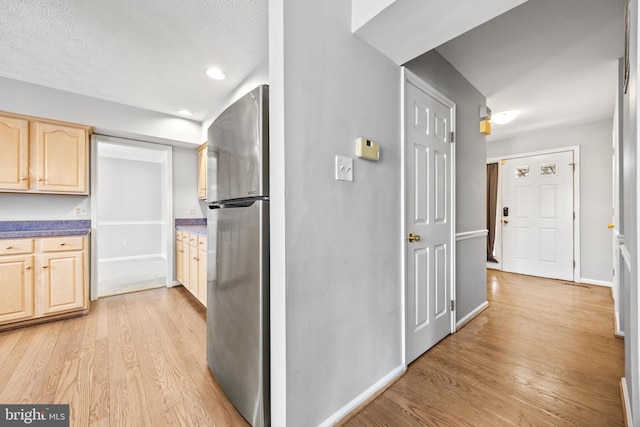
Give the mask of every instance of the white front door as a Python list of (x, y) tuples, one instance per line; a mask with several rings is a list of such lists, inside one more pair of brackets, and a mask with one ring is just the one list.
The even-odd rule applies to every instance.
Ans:
[(451, 300), (452, 262), (452, 162), (453, 152), (451, 138), (454, 104), (446, 105), (409, 82), (406, 84), (405, 109), (405, 129), (406, 219), (405, 247), (406, 253), (406, 363), (410, 363), (450, 333), (452, 329)]
[(574, 167), (573, 150), (555, 153), (516, 158), (503, 161), (501, 174), (502, 178), (502, 217), (503, 271), (574, 281), (574, 238), (573, 183)]

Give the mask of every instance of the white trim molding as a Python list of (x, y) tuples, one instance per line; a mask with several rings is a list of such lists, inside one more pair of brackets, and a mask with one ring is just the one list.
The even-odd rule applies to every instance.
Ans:
[(161, 258), (166, 261), (167, 257), (161, 253), (154, 253), (156, 254), (151, 254), (137, 255), (121, 257), (105, 258), (97, 260), (99, 264), (105, 263), (125, 261), (141, 260), (155, 258)]
[(468, 323), (489, 307), (489, 302), (485, 301), (461, 319), (456, 323), (456, 329), (458, 329), (462, 327)]
[(609, 281), (605, 281), (593, 279), (585, 278), (580, 278), (580, 283), (598, 286), (609, 287), (613, 287), (613, 282)]
[(325, 427), (334, 426), (352, 412), (381, 390), (385, 389), (389, 385), (405, 372), (406, 368), (404, 365), (400, 365), (381, 378), (375, 383), (324, 421), (318, 426)]
[(633, 421), (631, 409), (631, 402), (629, 397), (629, 393), (627, 383), (625, 377), (622, 377), (620, 382), (622, 398), (623, 412), (625, 420), (625, 426), (634, 426)]
[(489, 234), (487, 229), (483, 229), (481, 230), (477, 230), (465, 232), (461, 232), (456, 234), (456, 241), (458, 241), (476, 238), (485, 237)]

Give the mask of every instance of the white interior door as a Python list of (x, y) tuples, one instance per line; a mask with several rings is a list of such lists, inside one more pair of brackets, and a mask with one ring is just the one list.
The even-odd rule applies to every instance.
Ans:
[(573, 151), (560, 152), (505, 160), (502, 166), (502, 232), (503, 258), (502, 266), (504, 271), (574, 281), (574, 235), (573, 186), (574, 164)]
[(450, 141), (453, 116), (453, 108), (446, 105), (412, 84), (407, 82), (406, 89), (405, 121), (406, 137), (405, 145), (406, 203), (406, 237), (405, 241), (406, 257), (406, 361), (410, 363), (451, 332), (452, 320), (451, 309), (452, 251), (452, 169), (453, 145)]

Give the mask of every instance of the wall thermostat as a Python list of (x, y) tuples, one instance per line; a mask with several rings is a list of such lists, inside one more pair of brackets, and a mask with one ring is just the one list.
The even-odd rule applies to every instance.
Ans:
[(356, 141), (356, 157), (364, 159), (374, 161), (378, 161), (380, 157), (380, 147), (378, 143), (374, 141), (359, 137)]

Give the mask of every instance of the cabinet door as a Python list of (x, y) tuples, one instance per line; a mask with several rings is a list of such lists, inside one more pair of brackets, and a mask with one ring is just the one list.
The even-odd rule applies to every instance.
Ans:
[(183, 259), (182, 255), (183, 251), (183, 244), (181, 238), (176, 238), (176, 252), (175, 256), (176, 272), (176, 280), (181, 283), (183, 283)]
[(198, 189), (198, 199), (207, 199), (207, 144), (206, 142), (198, 148), (197, 155)]
[(40, 284), (41, 288), (40, 315), (49, 315), (67, 311), (85, 308), (85, 297), (84, 293), (85, 283), (85, 251), (76, 251), (45, 254), (40, 256), (40, 267), (42, 278)]
[(25, 319), (32, 317), (34, 313), (33, 287), (33, 256), (29, 255), (23, 255), (19, 256), (0, 256), (0, 324)]
[(190, 277), (190, 254), (188, 242), (190, 233), (183, 232), (182, 245), (182, 251), (181, 255), (182, 259), (182, 280), (181, 282), (185, 288), (189, 289)]
[(0, 116), (0, 154), (0, 189), (9, 190), (27, 190), (29, 185), (28, 174), (29, 154), (28, 121), (24, 120)]
[(32, 122), (30, 129), (31, 133), (32, 147), (36, 151), (31, 156), (31, 169), (36, 183), (31, 188), (39, 191), (63, 193), (87, 193), (87, 173), (88, 133), (86, 129), (69, 127), (50, 123)]
[(199, 252), (197, 247), (193, 246), (189, 246), (189, 254), (190, 252), (189, 261), (189, 283), (188, 288), (194, 296), (198, 297), (199, 270), (198, 265), (198, 259)]
[(197, 297), (200, 301), (206, 308), (207, 304), (207, 250), (198, 249), (198, 293)]

